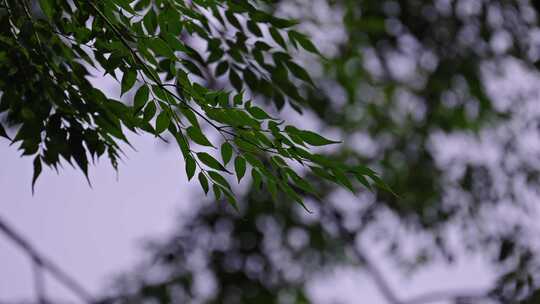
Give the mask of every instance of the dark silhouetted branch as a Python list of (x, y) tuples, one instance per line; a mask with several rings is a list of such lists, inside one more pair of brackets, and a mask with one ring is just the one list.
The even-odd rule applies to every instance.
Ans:
[[(391, 285), (377, 265), (366, 253), (360, 244), (355, 245), (356, 234), (347, 230), (344, 226), (342, 216), (334, 210), (329, 211), (327, 210), (324, 215), (329, 219), (334, 221), (339, 230), (340, 237), (351, 245), (352, 252), (355, 256), (363, 265), (368, 274), (371, 276), (376, 286), (386, 301), (390, 304), (428, 304), (441, 301), (451, 301), (457, 303), (476, 303), (480, 300), (489, 298), (489, 293), (484, 290), (461, 290), (439, 291), (429, 292), (406, 299), (400, 299), (397, 292), (395, 292)], [(372, 211), (369, 207), (366, 212)]]
[(387, 302), (391, 304), (427, 304), (442, 301), (450, 301), (458, 303), (475, 303), (479, 300), (486, 299), (488, 296), (485, 290), (454, 290), (429, 292), (407, 299), (400, 299), (390, 285), (389, 281), (385, 277), (380, 269), (376, 265), (376, 263), (369, 258), (362, 249), (357, 246), (354, 250), (356, 255), (365, 265), (367, 271), (373, 279), (376, 285)]
[(32, 266), (33, 270), (34, 278), (35, 291), (37, 299), (37, 303), (42, 304), (47, 304), (46, 294), (45, 289), (45, 281), (43, 267), (39, 264), (34, 261), (33, 260)]
[[(5, 235), (24, 252), (28, 255), (36, 267), (41, 269), (35, 269), (35, 281), (38, 297), (44, 298), (43, 270), (46, 271), (59, 282), (77, 296), (85, 303), (94, 303), (93, 296), (74, 279), (52, 261), (41, 254), (30, 243), (11, 227), (7, 223), (7, 222), (0, 217), (0, 231)], [(41, 303), (45, 299), (40, 299)]]

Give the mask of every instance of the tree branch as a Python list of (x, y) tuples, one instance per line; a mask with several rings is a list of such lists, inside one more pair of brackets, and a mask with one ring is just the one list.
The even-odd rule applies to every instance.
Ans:
[(365, 269), (372, 278), (376, 286), (388, 304), (428, 304), (440, 301), (451, 301), (457, 303), (476, 303), (480, 300), (485, 299), (489, 297), (489, 293), (484, 290), (455, 290), (427, 292), (407, 299), (401, 299), (396, 291), (392, 287), (389, 281), (377, 265), (366, 253), (360, 244), (355, 245), (356, 234), (347, 230), (343, 224), (342, 216), (334, 210), (326, 212), (335, 222), (343, 239), (352, 244), (351, 248), (355, 256), (360, 262), (364, 264)]
[[(85, 303), (95, 303), (93, 296), (74, 279), (60, 268), (59, 266), (36, 250), (34, 246), (29, 243), (20, 233), (16, 232), (13, 228), (9, 226), (5, 220), (0, 217), (0, 231), (23, 251), (25, 252), (32, 261), (36, 267), (41, 268), (39, 272), (47, 271), (59, 282), (77, 296)], [(36, 280), (42, 280), (42, 278), (36, 278)], [(35, 273), (40, 276), (43, 274)], [(35, 283), (37, 284), (43, 284), (42, 283)]]

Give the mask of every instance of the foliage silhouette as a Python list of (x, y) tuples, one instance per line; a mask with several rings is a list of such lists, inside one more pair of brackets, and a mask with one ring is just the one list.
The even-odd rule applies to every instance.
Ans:
[[(292, 163), (311, 166), (315, 170), (334, 171), (348, 180), (360, 176), (382, 185), (376, 174), (361, 165), (338, 163), (313, 150), (311, 146), (329, 145), (336, 142), (306, 130), (301, 130), (269, 115), (250, 100), (258, 96), (274, 101), (280, 109), (286, 102), (299, 111), (306, 102), (302, 89), (313, 84), (307, 72), (299, 65), (294, 63), (290, 53), (292, 48), (321, 56), (307, 36), (293, 29), (295, 21), (276, 17), (264, 10), (267, 1), (196, 1), (144, 0), (70, 1), (66, 0), (12, 1), (4, 0), (1, 7), (0, 108), (8, 125), (18, 128), (12, 140), (0, 123), (0, 135), (19, 145), (22, 154), (34, 156), (33, 187), (42, 171), (43, 164), (57, 169), (62, 160), (79, 167), (88, 179), (88, 162), (106, 154), (115, 170), (122, 152), (120, 143), (130, 145), (124, 131), (149, 133), (163, 139), (169, 137), (177, 142), (186, 164), (186, 172), (190, 180), (197, 171), (201, 187), (212, 189), (217, 200), (223, 195), (235, 207), (236, 199), (224, 174), (234, 175), (224, 164), (202, 149), (219, 147), (215, 141), (223, 140), (229, 144), (224, 147), (238, 158), (245, 160), (253, 174), (258, 175), (272, 193), (283, 191), (302, 204), (295, 188), (314, 190), (292, 167)], [(134, 91), (128, 105), (109, 97), (90, 82), (91, 67), (119, 82), (120, 96)], [(217, 80), (229, 78), (229, 86), (219, 86)], [(341, 179), (331, 176), (335, 183), (342, 183)], [(263, 163), (259, 160), (268, 156), (270, 161)]]

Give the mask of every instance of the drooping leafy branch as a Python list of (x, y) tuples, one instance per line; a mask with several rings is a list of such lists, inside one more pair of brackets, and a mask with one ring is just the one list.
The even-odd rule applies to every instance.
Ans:
[[(265, 1), (244, 1), (117, 0), (95, 1), (41, 0), (37, 2), (2, 0), (0, 15), (0, 113), (5, 113), (7, 124), (20, 127), (11, 142), (19, 143), (24, 155), (35, 155), (33, 186), (42, 170), (42, 163), (56, 169), (62, 160), (76, 164), (88, 178), (88, 163), (106, 154), (116, 169), (121, 152), (119, 142), (129, 143), (124, 130), (149, 133), (161, 138), (171, 136), (176, 140), (185, 161), (186, 173), (191, 180), (195, 175), (206, 194), (212, 189), (216, 197), (224, 196), (235, 207), (236, 201), (226, 176), (235, 175), (239, 183), (249, 169), (256, 186), (264, 185), (276, 200), (280, 192), (302, 204), (299, 191), (317, 194), (316, 190), (291, 164), (297, 163), (318, 176), (351, 189), (353, 178), (369, 188), (371, 183), (385, 187), (374, 172), (364, 166), (344, 164), (312, 151), (312, 147), (337, 143), (314, 132), (300, 129), (270, 115), (251, 100), (272, 100), (279, 110), (286, 102), (299, 111), (305, 102), (302, 92), (302, 86), (314, 86), (310, 76), (291, 56), (292, 49), (304, 50), (320, 56), (319, 52), (307, 36), (293, 29), (296, 21), (277, 18), (264, 10)], [(109, 97), (88, 81), (90, 66), (120, 82), (121, 95), (133, 92), (129, 105)], [(221, 161), (209, 152), (220, 150)], [(0, 135), (9, 138), (1, 123)]]

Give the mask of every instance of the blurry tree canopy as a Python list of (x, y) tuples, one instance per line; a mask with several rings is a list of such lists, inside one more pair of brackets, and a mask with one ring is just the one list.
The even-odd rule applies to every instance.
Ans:
[[(170, 301), (206, 303), (310, 303), (307, 286), (312, 279), (332, 269), (345, 266), (365, 270), (375, 281), (388, 303), (407, 304), (440, 302), (463, 303), (538, 303), (540, 299), (540, 268), (537, 217), (539, 192), (538, 97), (540, 53), (539, 1), (457, 0), (395, 1), (389, 0), (293, 0), (276, 2), (272, 7), (275, 15), (299, 20), (301, 28), (310, 34), (326, 60), (299, 56), (305, 63), (317, 89), (308, 86), (306, 101), (323, 129), (341, 133), (344, 144), (331, 151), (331, 158), (344, 163), (361, 160), (381, 172), (382, 178), (398, 196), (382, 191), (361, 191), (354, 197), (331, 185), (323, 183), (307, 171), (305, 176), (323, 193), (318, 196), (304, 195), (312, 215), (301, 212), (292, 204), (272, 204), (257, 186), (257, 179), (239, 204), (240, 213), (226, 213), (217, 206), (205, 206), (193, 214), (180, 218), (178, 227), (167, 240), (149, 242), (150, 258), (138, 268), (122, 276), (117, 282), (118, 294), (112, 293), (105, 301), (128, 303), (146, 300), (166, 303)], [(368, 249), (381, 247), (399, 271), (411, 276), (418, 269), (435, 262), (452, 263), (463, 256), (480, 255), (489, 261), (495, 276), (494, 285), (486, 289), (427, 293), (407, 300), (387, 283), (376, 264), (387, 259), (370, 259)], [(210, 290), (201, 290), (201, 280), (212, 282)]]
[[(339, 163), (312, 148), (338, 143), (315, 132), (287, 124), (251, 100), (266, 100), (280, 109), (286, 104), (299, 111), (307, 104), (305, 91), (315, 85), (306, 70), (294, 61), (290, 53), (302, 50), (321, 56), (307, 35), (293, 29), (297, 21), (276, 17), (268, 12), (269, 1), (225, 1), (121, 0), (87, 1), (55, 0), (25, 1), (1, 0), (0, 7), (0, 112), (4, 121), (0, 124), (0, 135), (19, 145), (22, 155), (34, 156), (34, 185), (44, 165), (57, 169), (62, 160), (77, 166), (88, 177), (88, 163), (106, 154), (115, 170), (122, 152), (120, 143), (130, 145), (124, 131), (149, 133), (166, 141), (176, 141), (185, 161), (185, 170), (189, 179), (196, 178), (205, 192), (213, 191), (216, 198), (225, 197), (231, 205), (236, 206), (236, 199), (227, 177), (234, 176), (239, 183), (246, 173), (265, 186), (275, 198), (282, 192), (302, 205), (302, 192), (318, 193), (296, 168), (302, 166), (324, 178), (352, 189), (353, 180), (369, 186), (371, 182), (382, 185), (381, 181), (374, 172), (358, 163)], [(120, 95), (129, 95), (127, 104), (109, 97), (89, 79), (96, 74), (108, 75), (112, 81), (117, 81)], [(3, 124), (17, 129), (12, 139)]]

